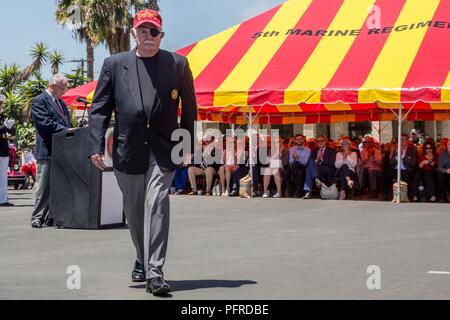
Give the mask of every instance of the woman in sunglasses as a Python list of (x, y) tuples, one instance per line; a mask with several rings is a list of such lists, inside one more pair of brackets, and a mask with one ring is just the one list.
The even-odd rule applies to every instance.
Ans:
[(347, 139), (343, 139), (341, 142), (342, 151), (337, 153), (336, 157), (335, 166), (338, 169), (336, 174), (340, 181), (340, 195), (339, 200), (345, 200), (347, 191), (348, 193), (354, 187), (355, 173), (355, 169), (357, 165), (357, 153), (352, 150), (351, 142)]
[(424, 185), (426, 194), (430, 202), (436, 202), (436, 192), (435, 188), (436, 180), (436, 171), (438, 164), (438, 157), (436, 153), (435, 143), (432, 139), (428, 139), (423, 145), (420, 151), (418, 165), (419, 167), (416, 173), (414, 181), (413, 190), (413, 201), (419, 201), (419, 190), (420, 184)]

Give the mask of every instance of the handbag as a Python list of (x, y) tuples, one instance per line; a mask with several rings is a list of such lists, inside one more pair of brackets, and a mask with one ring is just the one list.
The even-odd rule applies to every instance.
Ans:
[[(408, 185), (406, 182), (402, 181), (400, 181), (400, 202), (402, 202), (406, 203), (410, 202), (408, 196)], [(398, 193), (397, 195), (398, 184), (396, 181), (393, 185), (393, 198), (392, 202), (395, 203), (398, 201)]]
[(239, 193), (240, 197), (245, 198), (251, 198), (252, 190), (252, 177), (249, 175), (246, 176), (240, 180), (240, 184)]
[(322, 184), (320, 195), (322, 200), (334, 200), (338, 199), (339, 193), (335, 183), (330, 186), (326, 186), (325, 184)]

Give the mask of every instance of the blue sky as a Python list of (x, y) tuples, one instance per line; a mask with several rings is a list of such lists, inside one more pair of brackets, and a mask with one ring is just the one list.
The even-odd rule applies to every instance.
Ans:
[[(31, 60), (29, 54), (30, 48), (35, 42), (43, 41), (52, 50), (57, 49), (63, 51), (67, 60), (85, 57), (85, 46), (78, 43), (72, 38), (71, 31), (67, 29), (63, 29), (54, 22), (54, 12), (56, 0), (1, 0), (0, 7), (0, 65), (15, 62), (23, 66), (29, 64)], [(285, 1), (282, 0), (162, 0), (160, 2), (166, 36), (163, 42), (163, 48), (170, 50), (176, 50), (242, 22)], [(99, 74), (103, 60), (109, 54), (103, 46), (98, 46), (95, 52), (95, 77)], [(76, 64), (66, 63), (62, 68), (63, 73), (76, 68)], [(44, 67), (43, 72), (44, 76), (49, 76), (49, 67)]]

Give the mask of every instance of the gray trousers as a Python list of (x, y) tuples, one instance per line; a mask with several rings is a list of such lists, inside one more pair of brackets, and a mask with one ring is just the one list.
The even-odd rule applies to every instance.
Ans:
[(169, 232), (170, 212), (169, 189), (172, 183), (175, 172), (162, 170), (157, 164), (153, 152), (150, 153), (150, 165), (148, 170), (145, 174), (139, 175), (130, 175), (124, 174), (116, 170), (114, 172), (123, 195), (123, 205), (133, 243), (136, 249), (137, 257), (137, 261), (144, 265), (146, 273), (147, 279), (164, 275), (162, 270), (164, 265), (166, 256)]
[(9, 157), (0, 157), (0, 204), (7, 203), (9, 202), (7, 194), (8, 188), (8, 173)]
[(37, 185), (35, 195), (35, 208), (32, 214), (31, 222), (39, 220), (43, 222), (48, 218), (49, 206), (50, 184), (50, 178), (51, 160), (37, 160), (37, 174), (36, 181)]

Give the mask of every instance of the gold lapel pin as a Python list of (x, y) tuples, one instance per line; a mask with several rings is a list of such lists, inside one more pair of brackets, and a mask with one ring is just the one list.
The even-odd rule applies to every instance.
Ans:
[(171, 96), (173, 100), (177, 100), (179, 96), (178, 90), (177, 89), (173, 89), (171, 93)]

